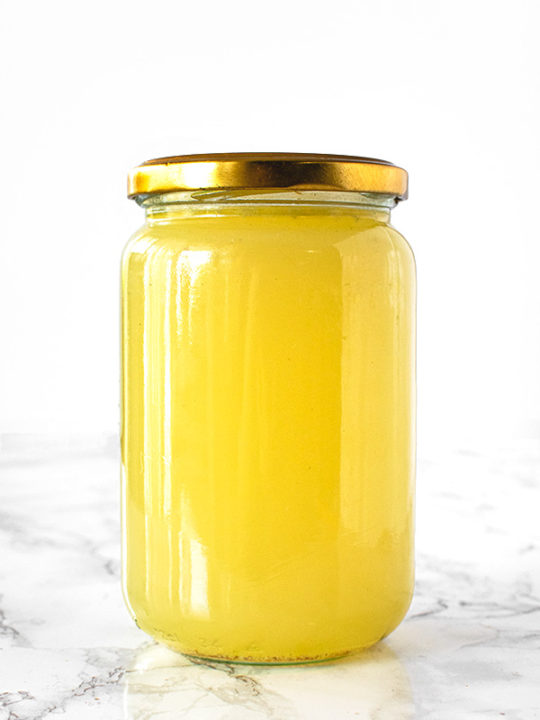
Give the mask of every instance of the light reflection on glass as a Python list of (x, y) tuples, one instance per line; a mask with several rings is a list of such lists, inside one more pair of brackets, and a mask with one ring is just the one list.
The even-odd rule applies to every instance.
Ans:
[(179, 590), (180, 602), (186, 614), (205, 617), (209, 616), (208, 599), (208, 583), (207, 560), (204, 548), (200, 542), (184, 533), (180, 533), (179, 540), (180, 566), (185, 570), (181, 573)]

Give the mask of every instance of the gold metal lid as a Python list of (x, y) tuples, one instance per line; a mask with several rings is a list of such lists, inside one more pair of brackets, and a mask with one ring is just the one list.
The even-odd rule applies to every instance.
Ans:
[(405, 170), (386, 161), (370, 158), (342, 155), (295, 153), (215, 153), (165, 157), (151, 160), (133, 169), (128, 175), (128, 197), (133, 197), (183, 190), (258, 188), (279, 189), (344, 191), (389, 194), (400, 200), (407, 199), (408, 175)]

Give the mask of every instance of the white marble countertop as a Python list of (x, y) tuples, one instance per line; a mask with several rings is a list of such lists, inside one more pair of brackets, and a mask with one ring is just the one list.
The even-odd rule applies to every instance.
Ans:
[(365, 654), (327, 664), (275, 668), (194, 663), (154, 643), (134, 626), (124, 607), (119, 584), (118, 462), (115, 451), (80, 440), (49, 445), (41, 440), (6, 437), (4, 443), (0, 491), (0, 720), (35, 720), (60, 716), (66, 720), (146, 720), (150, 718), (204, 720), (376, 720), (418, 718), (434, 720), (476, 720), (480, 718), (528, 720), (540, 717), (540, 463), (539, 453), (458, 453), (430, 462), (420, 462), (418, 471), (416, 595), (406, 621), (387, 639)]

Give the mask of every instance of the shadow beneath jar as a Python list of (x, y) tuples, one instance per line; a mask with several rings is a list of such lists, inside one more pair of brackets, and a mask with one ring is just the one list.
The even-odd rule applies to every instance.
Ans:
[(383, 641), (375, 646), (353, 656), (318, 664), (272, 666), (217, 663), (190, 659), (159, 644), (149, 644), (138, 651), (124, 678), (124, 712), (126, 720), (140, 720), (155, 717), (165, 720), (259, 720), (264, 717), (279, 720), (327, 720), (331, 718), (376, 718), (380, 720), (406, 720), (414, 716), (411, 686), (407, 672), (398, 657)]

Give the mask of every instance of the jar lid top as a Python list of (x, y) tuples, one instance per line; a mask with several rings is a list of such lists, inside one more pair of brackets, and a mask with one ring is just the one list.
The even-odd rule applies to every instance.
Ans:
[(388, 194), (395, 196), (396, 200), (407, 199), (408, 175), (404, 169), (383, 160), (363, 157), (342, 155), (296, 153), (217, 153), (173, 156), (150, 160), (133, 169), (128, 175), (128, 194), (129, 198), (182, 190), (260, 188), (277, 189), (342, 191)]

